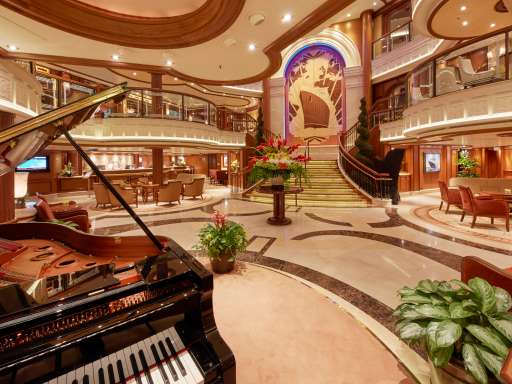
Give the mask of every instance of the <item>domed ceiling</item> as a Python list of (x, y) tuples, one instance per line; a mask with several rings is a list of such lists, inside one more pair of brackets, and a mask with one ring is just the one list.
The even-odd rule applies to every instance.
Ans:
[(127, 15), (143, 17), (150, 17), (154, 18), (159, 17), (170, 17), (186, 14), (196, 10), (206, 3), (207, 0), (153, 0), (149, 2), (137, 0), (110, 0), (107, 2), (104, 0), (80, 0), (80, 2), (108, 11)]

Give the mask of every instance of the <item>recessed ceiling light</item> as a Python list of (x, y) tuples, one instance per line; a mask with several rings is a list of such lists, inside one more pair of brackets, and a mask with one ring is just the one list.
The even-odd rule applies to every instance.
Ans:
[(373, 1), (373, 6), (376, 6), (377, 4), (376, 0), (374, 3)]
[(492, 28), (496, 27), (496, 24), (495, 23), (491, 23), (490, 26), (490, 28)]
[(12, 44), (8, 44), (7, 47), (8, 50), (10, 51), (14, 51), (18, 50), (18, 47), (16, 45)]
[(176, 77), (174, 77), (174, 80), (177, 81), (179, 79)]
[(283, 16), (281, 20), (283, 23), (287, 23), (291, 21), (292, 17), (293, 16), (289, 13), (288, 13), (284, 15)]
[(347, 17), (351, 17), (351, 13), (347, 13), (346, 15)]
[(133, 76), (136, 76), (138, 74), (135, 72), (133, 72)]
[(467, 26), (469, 24), (467, 20), (464, 20), (462, 23), (463, 26)]
[(248, 47), (248, 48), (250, 51), (254, 51), (256, 49), (256, 45), (254, 43), (250, 43)]
[(167, 61), (166, 59), (166, 65), (168, 66), (172, 66), (173, 63), (172, 60), (168, 59)]
[(118, 54), (114, 54), (113, 53), (112, 58), (114, 61), (118, 61), (120, 57)]
[(192, 85), (192, 86), (196, 84), (192, 82), (189, 84)]
[(467, 7), (464, 5), (463, 4), (460, 8), (460, 11), (464, 12), (465, 10), (466, 12)]

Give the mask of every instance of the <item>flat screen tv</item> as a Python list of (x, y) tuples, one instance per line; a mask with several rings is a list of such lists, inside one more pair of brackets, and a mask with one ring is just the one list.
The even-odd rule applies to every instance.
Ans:
[(49, 160), (48, 156), (36, 156), (22, 163), (17, 166), (16, 171), (23, 172), (49, 171)]
[(440, 153), (425, 153), (424, 158), (425, 172), (428, 173), (433, 173), (440, 172)]

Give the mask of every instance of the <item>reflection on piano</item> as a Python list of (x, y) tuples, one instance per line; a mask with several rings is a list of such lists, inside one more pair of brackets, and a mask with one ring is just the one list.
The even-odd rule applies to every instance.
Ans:
[[(213, 315), (212, 300), (213, 277), (203, 266), (171, 239), (153, 234), (125, 202), (128, 211), (148, 236), (110, 237), (90, 235), (62, 225), (47, 223), (0, 224), (0, 383), (104, 384), (123, 383), (152, 384), (235, 383), (235, 362), (233, 354), (218, 332)], [(90, 116), (100, 103), (123, 95), (129, 89), (123, 84), (0, 131), (0, 174), (13, 169), (20, 162), (38, 152), (63, 133), (109, 189), (116, 191), (67, 132)], [(115, 196), (123, 203), (121, 196)]]

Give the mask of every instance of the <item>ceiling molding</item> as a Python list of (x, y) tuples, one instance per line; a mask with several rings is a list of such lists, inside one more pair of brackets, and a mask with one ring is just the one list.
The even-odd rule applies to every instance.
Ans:
[(199, 8), (187, 14), (169, 17), (142, 17), (123, 14), (92, 6), (81, 1), (71, 0), (62, 1), (56, 0), (0, 0), (1, 5), (27, 17), (60, 30), (94, 40), (130, 47), (153, 49), (169, 49), (182, 48), (200, 44), (215, 38), (224, 32), (236, 21), (242, 10), (246, 0), (209, 0)]
[[(165, 73), (186, 81), (209, 85), (234, 85), (247, 84), (257, 82), (269, 77), (279, 69), (282, 63), (281, 51), (294, 42), (320, 25), (357, 0), (328, 0), (296, 24), (286, 32), (263, 49), (263, 53), (267, 56), (269, 63), (266, 69), (256, 75), (240, 79), (224, 81), (225, 80), (204, 79), (188, 75), (171, 68), (164, 66), (109, 61), (105, 60), (85, 59), (73, 57), (14, 52), (0, 48), (0, 55), (7, 58), (31, 60), (65, 64), (134, 70)], [(7, 2), (20, 2), (23, 0), (0, 0), (0, 4)], [(52, 2), (56, 0), (47, 0)]]

